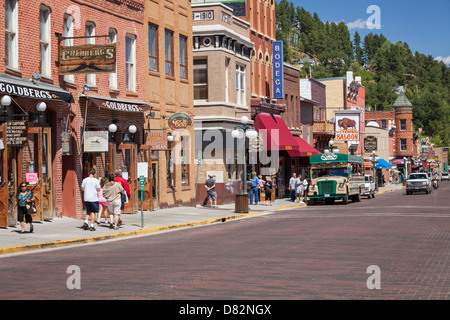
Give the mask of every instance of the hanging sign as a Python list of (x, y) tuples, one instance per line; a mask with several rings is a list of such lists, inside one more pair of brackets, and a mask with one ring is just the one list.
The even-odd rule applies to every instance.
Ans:
[(377, 151), (377, 137), (373, 136), (366, 136), (364, 139), (364, 147), (365, 153), (372, 153), (373, 151)]
[(283, 62), (283, 41), (274, 41), (273, 44), (273, 91), (274, 95), (273, 98), (278, 99), (284, 99), (284, 85)]
[(359, 113), (349, 114), (350, 113), (340, 114), (336, 113), (336, 128), (335, 141), (359, 141), (359, 129), (360, 115)]
[(168, 150), (168, 134), (167, 132), (155, 131), (147, 131), (146, 133), (145, 140), (145, 144), (149, 146), (150, 146), (150, 150), (154, 151), (161, 150)]
[(116, 43), (103, 45), (97, 44), (91, 44), (76, 46), (61, 46), (60, 51), (60, 57), (59, 74), (82, 74), (105, 73), (116, 72)]
[(168, 124), (171, 129), (177, 131), (183, 131), (188, 129), (192, 124), (192, 120), (187, 114), (181, 113), (177, 113), (172, 115), (169, 119)]
[(84, 134), (84, 152), (89, 153), (97, 153), (108, 152), (108, 136), (109, 132), (107, 131), (85, 131)]

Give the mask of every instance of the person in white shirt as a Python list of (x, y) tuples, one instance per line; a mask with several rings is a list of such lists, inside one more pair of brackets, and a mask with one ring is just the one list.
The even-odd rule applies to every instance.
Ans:
[[(84, 201), (86, 209), (86, 218), (83, 227), (85, 230), (96, 231), (94, 226), (96, 215), (99, 211), (98, 193), (100, 190), (100, 185), (99, 181), (95, 177), (96, 172), (94, 168), (89, 171), (89, 177), (85, 178), (82, 182), (81, 189), (84, 194)], [(89, 226), (89, 217), (91, 221), (90, 228)]]

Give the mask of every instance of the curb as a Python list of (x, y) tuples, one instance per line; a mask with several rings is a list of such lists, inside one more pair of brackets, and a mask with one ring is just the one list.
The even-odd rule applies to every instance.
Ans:
[(296, 207), (300, 207), (307, 206), (307, 204), (305, 203), (301, 204), (291, 205), (286, 206), (282, 206), (275, 209), (275, 211), (286, 209), (294, 208)]
[(140, 235), (185, 228), (216, 223), (252, 216), (263, 214), (265, 212), (251, 212), (248, 213), (226, 216), (202, 221), (178, 224), (151, 228), (112, 234), (75, 239), (59, 240), (47, 242), (28, 245), (10, 247), (0, 248), (0, 256), (5, 254), (36, 250), (41, 250), (79, 244), (93, 243), (98, 241), (122, 238), (125, 237)]

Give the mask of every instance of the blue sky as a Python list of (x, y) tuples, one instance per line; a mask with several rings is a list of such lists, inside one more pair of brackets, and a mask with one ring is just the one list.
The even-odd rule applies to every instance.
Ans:
[[(450, 0), (353, 0), (287, 0), (293, 3), (294, 7), (301, 6), (311, 13), (317, 12), (322, 21), (338, 22), (343, 21), (347, 24), (350, 30), (352, 39), (356, 30), (360, 33), (362, 40), (369, 32), (381, 33), (392, 42), (402, 41), (408, 43), (413, 53), (417, 51), (426, 55), (431, 55), (435, 58), (443, 59), (446, 64), (450, 64)], [(372, 18), (374, 11), (366, 12), (370, 5), (375, 5), (379, 7), (381, 29), (368, 29), (366, 21), (375, 22)]]

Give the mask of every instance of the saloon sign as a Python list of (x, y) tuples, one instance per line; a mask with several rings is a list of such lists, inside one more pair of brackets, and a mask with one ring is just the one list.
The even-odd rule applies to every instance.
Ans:
[(335, 140), (342, 141), (359, 141), (359, 122), (360, 117), (359, 113), (350, 114), (348, 113), (343, 113), (341, 114), (336, 114), (336, 136)]
[(192, 124), (192, 120), (187, 114), (181, 113), (177, 113), (172, 115), (169, 119), (168, 124), (171, 129), (177, 131), (183, 131), (188, 129)]

